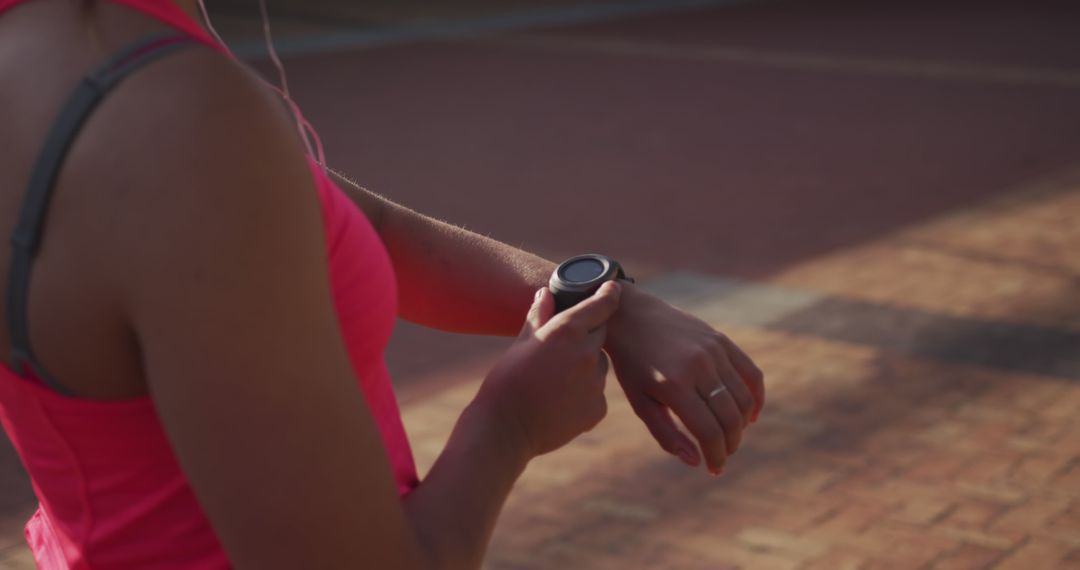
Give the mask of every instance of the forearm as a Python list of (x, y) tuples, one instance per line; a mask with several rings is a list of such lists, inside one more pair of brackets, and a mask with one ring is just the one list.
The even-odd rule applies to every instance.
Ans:
[(375, 226), (391, 258), (398, 277), (400, 313), (403, 318), (430, 327), (453, 332), (498, 335), (513, 335), (517, 333), (537, 288), (545, 284), (556, 264), (540, 257), (492, 239), (420, 214), (351, 184), (349, 195), (364, 211)]
[(521, 445), (506, 436), (504, 430), (494, 429), (494, 423), (483, 408), (474, 403), (461, 416), (446, 447), (422, 484), (405, 498), (405, 508), (419, 541), (423, 544), (430, 567), (442, 570), (474, 569), (480, 567), (499, 513), (512, 487), (525, 468), (529, 458)]
[(380, 234), (389, 252), (399, 279), (401, 315), (410, 321), (447, 331), (478, 334), (512, 335), (518, 332), (537, 288), (545, 283), (555, 265), (547, 260), (495, 240), (431, 218), (392, 203), (387, 203)]

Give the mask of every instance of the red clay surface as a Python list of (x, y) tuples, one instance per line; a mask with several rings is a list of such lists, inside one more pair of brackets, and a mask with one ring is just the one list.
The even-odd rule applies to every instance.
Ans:
[(898, 2), (838, 0), (786, 1), (742, 3), (722, 8), (587, 25), (555, 31), (561, 35), (566, 33), (626, 38), (644, 42), (659, 42), (693, 46), (718, 44), (769, 49), (875, 57), (1067, 69), (1080, 68), (1080, 54), (1075, 37), (1080, 24), (1080, 10), (1072, 0), (913, 0)]
[[(497, 39), (483, 45), (437, 43), (297, 58), (286, 62), (301, 105), (323, 136), (332, 163), (369, 187), (413, 207), (513, 243), (546, 251), (600, 250), (658, 265), (755, 278), (839, 246), (849, 245), (937, 213), (975, 203), (1041, 172), (1055, 170), (1080, 151), (1080, 124), (1075, 88), (795, 69), (686, 59), (556, 51), (499, 44)], [(1078, 10), (1063, 3), (1031, 13), (1023, 2), (998, 2), (977, 16), (977, 26), (961, 26), (958, 9), (889, 9), (876, 16), (860, 3), (830, 3), (818, 11), (793, 4), (772, 3), (572, 28), (575, 37), (614, 37), (696, 45), (755, 45), (807, 52), (902, 55), (942, 62), (1071, 62), (1080, 71), (1080, 46), (1062, 23), (1075, 20)], [(1005, 35), (1017, 41), (999, 44), (990, 40)]]

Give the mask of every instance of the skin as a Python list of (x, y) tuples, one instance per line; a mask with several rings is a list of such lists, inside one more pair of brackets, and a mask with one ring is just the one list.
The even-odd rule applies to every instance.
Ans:
[[(560, 447), (602, 419), (606, 352), (632, 406), (663, 449), (718, 474), (765, 401), (762, 373), (729, 338), (632, 285), (612, 286), (574, 309), (553, 317), (550, 293), (538, 295), (554, 263), (420, 214), (353, 185), (343, 187), (379, 231), (398, 274), (402, 317), (428, 326), (455, 332), (519, 335), (486, 378), (476, 398), (462, 414), (446, 448), (417, 491), (400, 500), (377, 431), (356, 384), (336, 324), (329, 292), (319, 205), (293, 124), (270, 91), (244, 68), (207, 50), (191, 49), (164, 59), (132, 76), (106, 99), (79, 135), (57, 184), (44, 246), (35, 264), (30, 308), (32, 342), (40, 359), (67, 388), (85, 397), (112, 400), (151, 395), (185, 473), (235, 565), (241, 568), (351, 567), (478, 568), (505, 497), (532, 458)], [(37, 0), (0, 17), (0, 139), (0, 198), (0, 231), (10, 233), (32, 161), (58, 108), (74, 82), (110, 52), (161, 25), (109, 3), (96, 6), (88, 18), (69, 0)], [(687, 427), (694, 441), (677, 428), (672, 412)], [(716, 398), (704, 398), (721, 384), (729, 389)], [(194, 2), (181, 2), (182, 9), (195, 15)]]
[[(619, 380), (633, 408), (662, 448), (691, 466), (699, 466), (703, 454), (706, 467), (714, 476), (722, 471), (727, 457), (738, 449), (744, 429), (757, 418), (764, 403), (764, 374), (732, 340), (699, 319), (673, 307), (633, 285), (625, 283), (622, 307), (609, 324), (609, 338), (604, 348), (611, 357)], [(535, 288), (544, 286), (557, 264), (526, 252), (413, 211), (339, 178), (344, 188), (375, 225), (392, 258), (399, 279), (403, 316), (414, 322), (452, 332), (503, 335), (513, 334)], [(698, 444), (681, 432), (670, 414), (678, 415)], [(705, 399), (719, 385), (728, 388), (721, 396)]]

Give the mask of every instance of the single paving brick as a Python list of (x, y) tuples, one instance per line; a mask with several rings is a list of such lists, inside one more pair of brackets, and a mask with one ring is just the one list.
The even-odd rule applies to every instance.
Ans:
[(947, 501), (927, 500), (916, 497), (904, 502), (900, 509), (890, 514), (890, 518), (904, 522), (926, 525), (930, 524), (944, 517), (955, 508), (954, 504)]
[(786, 532), (768, 528), (752, 527), (742, 531), (737, 535), (737, 539), (754, 550), (773, 552), (783, 555), (788, 555), (798, 559), (811, 559), (826, 552), (828, 548), (825, 544), (812, 539), (800, 537)]
[(1016, 480), (1038, 485), (1042, 485), (1052, 480), (1063, 473), (1078, 458), (1075, 456), (1043, 452), (1045, 453), (1032, 455), (1021, 460), (1011, 475)]
[(999, 549), (985, 547), (968, 543), (964, 543), (954, 550), (940, 557), (929, 566), (934, 570), (981, 570), (990, 568), (1005, 555), (1005, 552)]
[(974, 529), (952, 526), (941, 525), (933, 527), (933, 532), (942, 537), (952, 539), (979, 546), (1004, 551), (1014, 547), (1025, 539), (1025, 534), (1008, 531), (997, 531), (993, 533)]
[(1041, 528), (1049, 524), (1057, 517), (1065, 513), (1069, 506), (1069, 502), (1061, 499), (1049, 497), (1037, 497), (1020, 504), (1010, 507), (992, 522), (991, 529), (1031, 530)]
[(1004, 513), (1007, 507), (996, 502), (992, 502), (980, 499), (961, 498), (957, 496), (958, 500), (955, 506), (942, 520), (942, 525), (963, 528), (981, 529), (989, 526), (990, 522)]
[(1068, 468), (1055, 477), (1048, 487), (1053, 490), (1076, 498), (1080, 498), (1080, 459), (1072, 461)]
[(1029, 570), (1043, 568), (1061, 568), (1065, 558), (1072, 549), (1071, 545), (1048, 539), (1035, 537), (1030, 539), (1013, 552), (1006, 556), (996, 568), (1000, 570)]
[(814, 559), (799, 568), (799, 570), (863, 570), (867, 561), (865, 555), (859, 553), (849, 552), (839, 548), (831, 548), (828, 552), (820, 557)]
[(953, 487), (962, 495), (999, 506), (1015, 505), (1021, 503), (1029, 497), (1029, 492), (1021, 488), (1004, 484), (987, 484), (965, 480), (959, 480)]

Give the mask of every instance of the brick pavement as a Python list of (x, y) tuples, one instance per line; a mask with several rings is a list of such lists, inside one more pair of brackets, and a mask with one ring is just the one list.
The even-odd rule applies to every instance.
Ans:
[[(1055, 375), (1028, 361), (1024, 351), (997, 344), (994, 365), (969, 361), (970, 348), (979, 348), (979, 338), (964, 338), (958, 359), (944, 349), (931, 358), (909, 346), (876, 346), (876, 338), (840, 341), (815, 335), (812, 326), (799, 335), (776, 327), (791, 314), (831, 298), (865, 301), (889, 315), (908, 308), (937, 317), (946, 325), (961, 316), (992, 330), (1016, 331), (1015, 324), (1037, 325), (1071, 340), (1080, 328), (1080, 261), (1065, 252), (1080, 251), (1080, 176), (1067, 173), (987, 204), (894, 233), (882, 239), (807, 262), (732, 295), (731, 281), (683, 274), (657, 277), (649, 285), (697, 313), (727, 317), (711, 319), (754, 353), (770, 377), (770, 406), (720, 481), (686, 469), (656, 448), (615, 386), (610, 389), (611, 414), (601, 426), (566, 449), (536, 461), (519, 484), (502, 519), (493, 544), (489, 568), (515, 570), (554, 568), (753, 569), (1080, 568), (1080, 377)], [(475, 377), (405, 406), (406, 421), (422, 466), (431, 464), (459, 410), (477, 388)], [(1061, 355), (1043, 355), (1045, 367), (1080, 356), (1080, 343)], [(794, 299), (786, 305), (777, 296), (787, 289)], [(820, 319), (843, 319), (844, 315), (820, 313)], [(753, 316), (756, 308), (771, 316), (764, 321)], [(1019, 372), (1013, 362), (1025, 363), (1030, 370)]]

